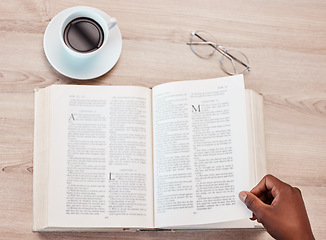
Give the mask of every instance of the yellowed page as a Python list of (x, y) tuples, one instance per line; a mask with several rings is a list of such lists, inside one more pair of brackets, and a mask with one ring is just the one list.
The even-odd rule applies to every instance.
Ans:
[(153, 114), (154, 192), (155, 227), (167, 227), (215, 223), (242, 219), (250, 217), (250, 213), (238, 198), (238, 193), (242, 190), (249, 188), (249, 172), (245, 97), (244, 84), (242, 75), (223, 78), (193, 81), (187, 81), (175, 82), (159, 85), (153, 88)]
[(75, 86), (53, 85), (51, 89), (51, 110), (50, 114), (51, 122), (49, 162), (49, 182), (48, 223), (49, 227), (85, 227), (89, 228), (110, 227), (120, 228), (143, 227), (153, 227), (152, 159), (151, 104), (151, 90), (143, 87)]

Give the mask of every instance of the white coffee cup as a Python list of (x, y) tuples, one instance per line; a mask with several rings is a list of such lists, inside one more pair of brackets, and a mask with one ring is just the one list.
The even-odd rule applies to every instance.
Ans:
[[(62, 23), (61, 27), (60, 36), (60, 42), (62, 46), (68, 54), (76, 58), (81, 59), (90, 58), (95, 56), (100, 53), (101, 49), (108, 44), (108, 37), (110, 30), (117, 24), (117, 20), (115, 18), (109, 17), (103, 12), (98, 9), (90, 7), (84, 6), (74, 7), (72, 12), (66, 17)], [(101, 36), (101, 44), (97, 48), (87, 51), (82, 51), (72, 46), (69, 41), (64, 41), (69, 38), (69, 33), (64, 32), (67, 31), (67, 27), (71, 28), (70, 27), (73, 22), (77, 22), (80, 21), (88, 22), (83, 26), (87, 25), (91, 26), (93, 33), (95, 28), (99, 30), (99, 36)], [(86, 38), (85, 42), (89, 37), (91, 38), (92, 36), (87, 36), (80, 34), (75, 34), (73, 39), (78, 43), (78, 36), (81, 38), (85, 37)], [(76, 26), (74, 31), (81, 31)], [(82, 38), (80, 42), (84, 42)]]

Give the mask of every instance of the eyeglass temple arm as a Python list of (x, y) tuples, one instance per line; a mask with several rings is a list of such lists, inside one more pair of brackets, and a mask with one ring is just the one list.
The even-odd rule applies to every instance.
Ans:
[[(222, 49), (219, 45), (215, 45), (211, 42), (209, 42), (197, 34), (198, 33), (192, 32), (191, 34), (196, 36), (204, 42), (206, 42), (202, 44), (207, 44), (209, 45), (219, 52), (223, 55), (231, 60), (232, 59), (236, 61), (242, 65), (247, 68), (248, 71), (252, 70), (251, 69), (248, 65), (244, 63), (232, 55)], [(192, 44), (196, 45), (197, 44), (191, 43), (188, 44)]]

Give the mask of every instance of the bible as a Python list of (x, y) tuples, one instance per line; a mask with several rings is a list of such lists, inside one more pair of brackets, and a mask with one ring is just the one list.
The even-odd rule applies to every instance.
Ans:
[(55, 85), (35, 90), (35, 119), (33, 177), (33, 231), (104, 231), (117, 230), (128, 231), (151, 230), (253, 228), (258, 226), (249, 220), (251, 213), (238, 198), (238, 193), (243, 190), (249, 190), (266, 174), (263, 117), (263, 96), (251, 90), (245, 90), (242, 75), (221, 78), (200, 80), (178, 81), (156, 85), (153, 89), (137, 86), (101, 86)]

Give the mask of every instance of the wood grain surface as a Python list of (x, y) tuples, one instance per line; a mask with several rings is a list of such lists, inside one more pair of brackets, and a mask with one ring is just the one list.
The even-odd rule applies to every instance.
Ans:
[[(213, 34), (223, 46), (240, 50), (248, 55), (252, 71), (244, 77), (246, 87), (261, 93), (265, 96), (264, 110), (268, 172), (301, 189), (316, 239), (326, 239), (326, 64), (326, 0), (300, 0), (294, 1), (278, 0), (270, 1), (248, 0), (200, 0), (164, 0), (123, 0), (73, 1), (55, 0), (1, 0), (0, 6), (0, 239), (137, 239), (272, 239), (265, 231), (247, 230), (192, 232), (87, 233), (32, 233), (32, 189), (33, 159), (34, 89), (54, 84), (131, 85), (152, 87), (160, 83), (182, 80), (211, 78), (226, 76), (219, 66), (219, 57), (217, 53), (209, 59), (201, 59), (194, 55), (186, 44), (190, 31), (204, 30)], [(47, 25), (54, 16), (64, 9), (79, 5), (85, 5), (98, 8), (117, 18), (123, 39), (123, 48), (121, 56), (115, 67), (105, 75), (95, 80), (81, 81), (70, 79), (56, 72), (46, 59), (43, 49), (43, 36)]]

